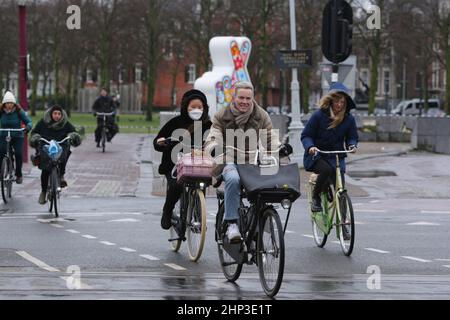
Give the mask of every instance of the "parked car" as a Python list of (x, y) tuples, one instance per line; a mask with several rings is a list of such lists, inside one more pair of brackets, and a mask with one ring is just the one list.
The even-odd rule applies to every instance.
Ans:
[(424, 115), (429, 114), (437, 113), (440, 109), (440, 101), (437, 99), (428, 99), (428, 113), (425, 112), (424, 103), (425, 101), (421, 99), (413, 99), (411, 100), (406, 100), (402, 101), (392, 110), (392, 114), (403, 115), (412, 115), (416, 116), (420, 114)]

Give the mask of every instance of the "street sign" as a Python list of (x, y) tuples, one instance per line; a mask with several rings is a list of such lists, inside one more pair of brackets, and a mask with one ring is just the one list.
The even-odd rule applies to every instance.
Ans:
[(279, 50), (277, 54), (277, 63), (278, 67), (282, 69), (297, 68), (306, 68), (312, 66), (312, 49), (306, 49), (304, 50)]

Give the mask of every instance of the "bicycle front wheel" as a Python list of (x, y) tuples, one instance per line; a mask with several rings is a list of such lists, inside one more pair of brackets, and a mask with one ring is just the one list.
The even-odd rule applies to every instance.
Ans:
[(58, 217), (59, 213), (58, 211), (59, 209), (59, 190), (58, 192), (59, 186), (59, 180), (58, 173), (56, 169), (53, 169), (51, 173), (51, 178), (50, 176), (51, 182), (51, 186), (52, 198), (53, 206), (55, 217)]
[(237, 263), (226, 251), (223, 247), (223, 242), (222, 244), (223, 237), (223, 233), (222, 226), (224, 214), (224, 204), (222, 203), (219, 208), (218, 212), (216, 216), (216, 238), (218, 241), (217, 246), (218, 244), (218, 251), (219, 259), (222, 270), (225, 277), (228, 281), (235, 282), (239, 277), (241, 273), (243, 264)]
[(278, 292), (282, 282), (284, 271), (285, 252), (283, 230), (280, 218), (276, 210), (272, 208), (267, 208), (263, 213), (260, 222), (260, 227), (258, 235), (257, 250), (257, 258), (260, 280), (265, 293), (270, 297), (275, 296)]
[(1, 191), (3, 200), (6, 205), (7, 201), (7, 198), (10, 194), (9, 189), (10, 191), (10, 186), (12, 183), (11, 178), (9, 173), (10, 171), (10, 165), (9, 160), (6, 156), (2, 159), (0, 171), (1, 171)]
[(196, 189), (191, 194), (190, 201), (188, 209), (187, 218), (187, 234), (188, 250), (189, 256), (191, 261), (198, 261), (202, 253), (204, 245), (207, 225), (206, 218), (206, 203), (204, 194), (201, 189)]
[(355, 235), (354, 215), (353, 210), (352, 204), (350, 198), (348, 194), (345, 192), (339, 195), (339, 204), (337, 220), (337, 233), (341, 247), (343, 252), (346, 256), (350, 256), (353, 250)]
[(101, 141), (102, 150), (103, 154), (105, 152), (106, 138), (106, 129), (104, 128), (103, 127)]
[[(177, 252), (179, 251), (182, 241), (181, 233), (183, 226), (184, 221), (183, 220), (184, 192), (183, 192), (180, 197), (179, 201), (176, 204), (172, 213), (171, 221), (172, 225), (169, 230), (170, 236), (170, 240), (171, 238), (170, 244), (172, 251)], [(168, 193), (168, 188), (167, 191)]]

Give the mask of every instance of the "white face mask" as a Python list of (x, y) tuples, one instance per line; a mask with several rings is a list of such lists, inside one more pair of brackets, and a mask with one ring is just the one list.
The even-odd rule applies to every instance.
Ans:
[(203, 110), (198, 109), (194, 109), (190, 111), (189, 112), (189, 116), (192, 120), (196, 121), (200, 119), (201, 118), (203, 114)]

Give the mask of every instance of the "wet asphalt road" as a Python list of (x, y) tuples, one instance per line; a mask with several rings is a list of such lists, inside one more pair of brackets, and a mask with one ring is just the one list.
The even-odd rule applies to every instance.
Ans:
[[(46, 211), (46, 207), (37, 205), (37, 191), (17, 192), (10, 203), (0, 205), (0, 299), (205, 299), (209, 300), (234, 299), (253, 300), (266, 298), (259, 282), (257, 266), (244, 266), (243, 272), (236, 284), (228, 283), (221, 273), (213, 231), (217, 204), (213, 197), (207, 199), (208, 227), (206, 245), (201, 259), (195, 263), (189, 261), (185, 242), (178, 253), (169, 251), (168, 232), (159, 228), (160, 212), (165, 199), (145, 192), (153, 178), (145, 173), (151, 164), (140, 163), (140, 175), (134, 193), (107, 195), (107, 189), (102, 197), (66, 191), (61, 202), (61, 218), (56, 220)], [(421, 189), (436, 188), (435, 181), (426, 180), (426, 170), (415, 169), (413, 176), (407, 168), (409, 162), (415, 168), (417, 161), (436, 161), (437, 168), (450, 157), (412, 154), (402, 158), (402, 165), (397, 176), (347, 180), (367, 191), (369, 197), (353, 197), (356, 220), (356, 243), (352, 257), (345, 257), (332, 235), (324, 249), (316, 247), (312, 238), (311, 224), (307, 215), (305, 195), (295, 202), (285, 237), (286, 249), (285, 276), (277, 299), (286, 300), (317, 299), (450, 299), (450, 237), (448, 230), (450, 223), (450, 199), (444, 196), (434, 197), (418, 195), (413, 187), (408, 194), (402, 187), (402, 181), (413, 186), (412, 177), (423, 178)], [(88, 146), (77, 151), (80, 159), (88, 152), (91, 162), (104, 155), (97, 153)], [(374, 167), (381, 161), (373, 159), (355, 163), (354, 169)], [(121, 135), (111, 147), (111, 152), (120, 147), (120, 142), (126, 143), (138, 137)], [(385, 167), (398, 162), (398, 157), (383, 158)], [(389, 182), (393, 186), (390, 193), (380, 193)], [(138, 146), (143, 150), (150, 146), (147, 140)], [(450, 185), (442, 184), (442, 193), (448, 192)], [(284, 224), (286, 216), (285, 211), (279, 210)], [(136, 165), (136, 155), (128, 160)], [(36, 177), (36, 172), (31, 170), (30, 177)], [(99, 184), (93, 189), (98, 196)]]

